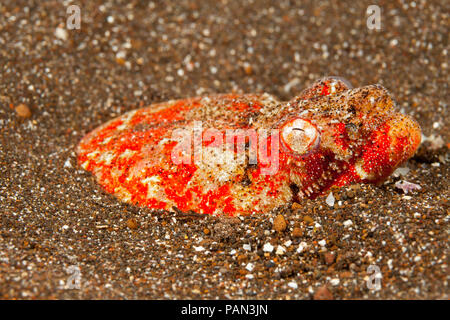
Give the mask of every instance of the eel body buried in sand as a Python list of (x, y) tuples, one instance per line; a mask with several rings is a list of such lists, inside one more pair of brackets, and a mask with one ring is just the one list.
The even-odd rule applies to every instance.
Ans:
[(269, 94), (229, 94), (192, 98), (155, 104), (129, 112), (102, 125), (85, 136), (77, 148), (79, 165), (92, 173), (103, 188), (125, 202), (156, 209), (170, 210), (175, 207), (183, 211), (192, 210), (199, 213), (234, 216), (265, 212), (305, 198), (313, 199), (335, 186), (342, 186), (353, 183), (379, 183), (386, 179), (398, 166), (412, 156), (420, 143), (421, 129), (414, 119), (395, 110), (395, 102), (386, 89), (378, 85), (373, 85), (352, 89), (344, 78), (328, 77), (317, 81), (292, 100), (282, 103)]

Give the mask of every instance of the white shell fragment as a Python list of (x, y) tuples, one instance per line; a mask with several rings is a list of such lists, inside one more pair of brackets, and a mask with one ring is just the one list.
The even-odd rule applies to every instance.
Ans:
[(326, 203), (330, 206), (333, 207), (335, 203), (335, 199), (333, 194), (334, 193), (330, 192), (326, 199)]
[(412, 183), (405, 180), (401, 180), (395, 183), (395, 187), (402, 190), (406, 194), (409, 192), (422, 189), (421, 188), (421, 186), (417, 184)]

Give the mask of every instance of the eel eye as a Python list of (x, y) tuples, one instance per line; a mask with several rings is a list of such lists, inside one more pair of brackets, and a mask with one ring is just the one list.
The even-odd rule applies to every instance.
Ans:
[(295, 118), (286, 122), (281, 129), (281, 138), (283, 145), (289, 149), (292, 152), (298, 155), (304, 155), (315, 149), (319, 145), (320, 139), (320, 134), (316, 126), (309, 121), (304, 119), (299, 118)]

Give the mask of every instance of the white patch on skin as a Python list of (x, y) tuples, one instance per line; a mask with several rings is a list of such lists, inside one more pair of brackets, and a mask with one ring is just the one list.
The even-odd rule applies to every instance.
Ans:
[(168, 108), (169, 107), (173, 106), (177, 100), (169, 100), (169, 101), (159, 104), (152, 106), (154, 107), (147, 112), (150, 113), (150, 114), (158, 112)]
[(119, 155), (119, 158), (122, 159), (129, 158), (135, 154), (136, 154), (136, 151), (130, 150), (131, 149), (126, 149), (124, 152)]
[(96, 156), (100, 154), (101, 153), (97, 150), (96, 150), (92, 152), (87, 154), (86, 157), (90, 159), (94, 159)]
[(304, 117), (302, 116), (307, 116), (309, 114), (309, 110), (304, 110), (297, 116)]
[(202, 97), (201, 104), (209, 104), (211, 102), (211, 98), (209, 97), (204, 97), (203, 99)]
[(210, 176), (208, 180), (214, 180), (220, 183), (224, 183), (228, 181), (237, 174), (239, 170), (243, 164), (238, 158), (234, 159), (234, 152), (230, 150), (224, 150), (220, 147), (202, 147), (202, 158), (203, 160), (196, 164), (198, 168), (198, 171), (205, 172), (209, 176)]
[(173, 140), (166, 138), (161, 139), (158, 143), (158, 145), (162, 146), (166, 144), (167, 143), (172, 142)]
[(277, 197), (268, 196), (271, 191), (269, 187), (263, 188), (261, 192), (257, 194), (250, 192), (247, 188), (242, 186), (236, 183), (231, 190), (231, 194), (234, 194), (233, 201), (233, 205), (237, 208), (241, 208), (242, 210), (252, 212), (265, 211), (269, 208), (272, 208), (280, 206), (292, 200), (292, 193), (290, 188), (288, 184), (283, 184), (279, 186), (277, 190), (279, 193)]
[(132, 179), (137, 177), (144, 176), (146, 173), (146, 167), (141, 166), (139, 170), (136, 170), (137, 167), (135, 166), (132, 171), (130, 170), (126, 179), (127, 182), (131, 181)]
[(108, 137), (107, 137), (99, 144), (103, 145), (107, 144), (112, 138), (112, 136)]
[(336, 82), (332, 82), (330, 88), (331, 86), (331, 93), (333, 93), (333, 95), (336, 91), (336, 85), (337, 83)]
[(273, 96), (270, 94), (266, 92), (264, 92), (261, 97), (261, 101), (264, 102), (272, 102), (277, 101), (274, 96)]
[(151, 176), (141, 180), (142, 183), (147, 185), (148, 189), (147, 194), (147, 198), (156, 198), (160, 197), (161, 188), (160, 187), (159, 182), (161, 182), (161, 177), (159, 176)]
[(131, 119), (132, 119), (136, 112), (136, 110), (133, 110), (124, 115), (121, 119), (124, 122), (115, 129), (119, 130), (123, 130), (127, 128)]
[(83, 169), (87, 170), (88, 167), (90, 162), (89, 160), (88, 160), (84, 162), (80, 165), (84, 168)]
[(362, 167), (362, 163), (363, 162), (359, 161), (355, 164), (355, 170), (358, 175), (361, 179), (366, 179), (370, 176), (369, 175)]
[(102, 153), (98, 158), (98, 160), (104, 162), (104, 164), (109, 165), (110, 165), (112, 160), (115, 158), (115, 154), (113, 152), (109, 151)]
[(119, 186), (114, 189), (114, 193), (121, 199), (126, 202), (130, 202), (131, 200), (131, 195), (128, 191), (128, 190), (120, 186)]

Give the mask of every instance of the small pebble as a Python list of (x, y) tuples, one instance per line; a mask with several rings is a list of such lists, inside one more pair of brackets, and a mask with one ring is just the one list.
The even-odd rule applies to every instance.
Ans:
[(31, 112), (29, 108), (29, 107), (24, 104), (19, 104), (15, 109), (16, 112), (18, 116), (23, 118), (27, 118), (31, 117)]
[(335, 202), (335, 199), (332, 192), (330, 192), (326, 199), (326, 202), (329, 206), (333, 207)]
[(286, 230), (287, 224), (283, 215), (277, 215), (274, 220), (273, 223), (273, 229), (277, 231), (277, 232), (281, 232), (285, 230)]
[(282, 246), (278, 246), (276, 252), (277, 255), (283, 255), (286, 251), (286, 249)]
[(298, 238), (299, 238), (303, 236), (303, 230), (301, 228), (297, 227), (296, 226), (293, 230), (292, 235), (293, 237)]
[(307, 243), (305, 242), (301, 242), (299, 245), (298, 250), (297, 248), (297, 253), (302, 253), (305, 249), (307, 247)]
[(314, 300), (333, 300), (334, 298), (332, 294), (326, 286), (323, 286), (316, 290), (316, 291), (314, 295)]
[(288, 283), (288, 285), (290, 288), (297, 289), (298, 287), (297, 283), (294, 281), (292, 281)]
[(269, 253), (273, 251), (274, 247), (274, 245), (273, 247), (270, 243), (266, 243), (265, 245), (264, 243), (263, 250), (265, 252), (269, 252)]
[(65, 39), (66, 41), (68, 37), (68, 33), (67, 30), (61, 27), (57, 27), (55, 31), (55, 36), (60, 39), (65, 41)]
[(292, 204), (292, 210), (297, 210), (302, 208), (302, 207), (299, 203), (295, 202)]
[(348, 227), (352, 225), (353, 224), (352, 220), (347, 220), (343, 222), (343, 225), (346, 227)]
[(416, 190), (420, 190), (421, 188), (421, 186), (417, 184), (409, 182), (405, 180), (402, 180), (395, 183), (395, 187), (402, 190), (406, 194), (409, 192)]
[(335, 258), (335, 254), (328, 252), (326, 254), (325, 252), (324, 258), (327, 265), (330, 265), (334, 262)]
[(128, 228), (133, 229), (133, 230), (138, 228), (138, 225), (135, 219), (131, 218), (129, 219), (128, 219), (126, 223)]
[(303, 221), (307, 223), (309, 225), (314, 223), (314, 220), (308, 215), (307, 215), (303, 217)]
[(340, 281), (340, 280), (336, 278), (331, 280), (330, 279), (330, 284), (334, 286), (335, 286), (339, 285)]

